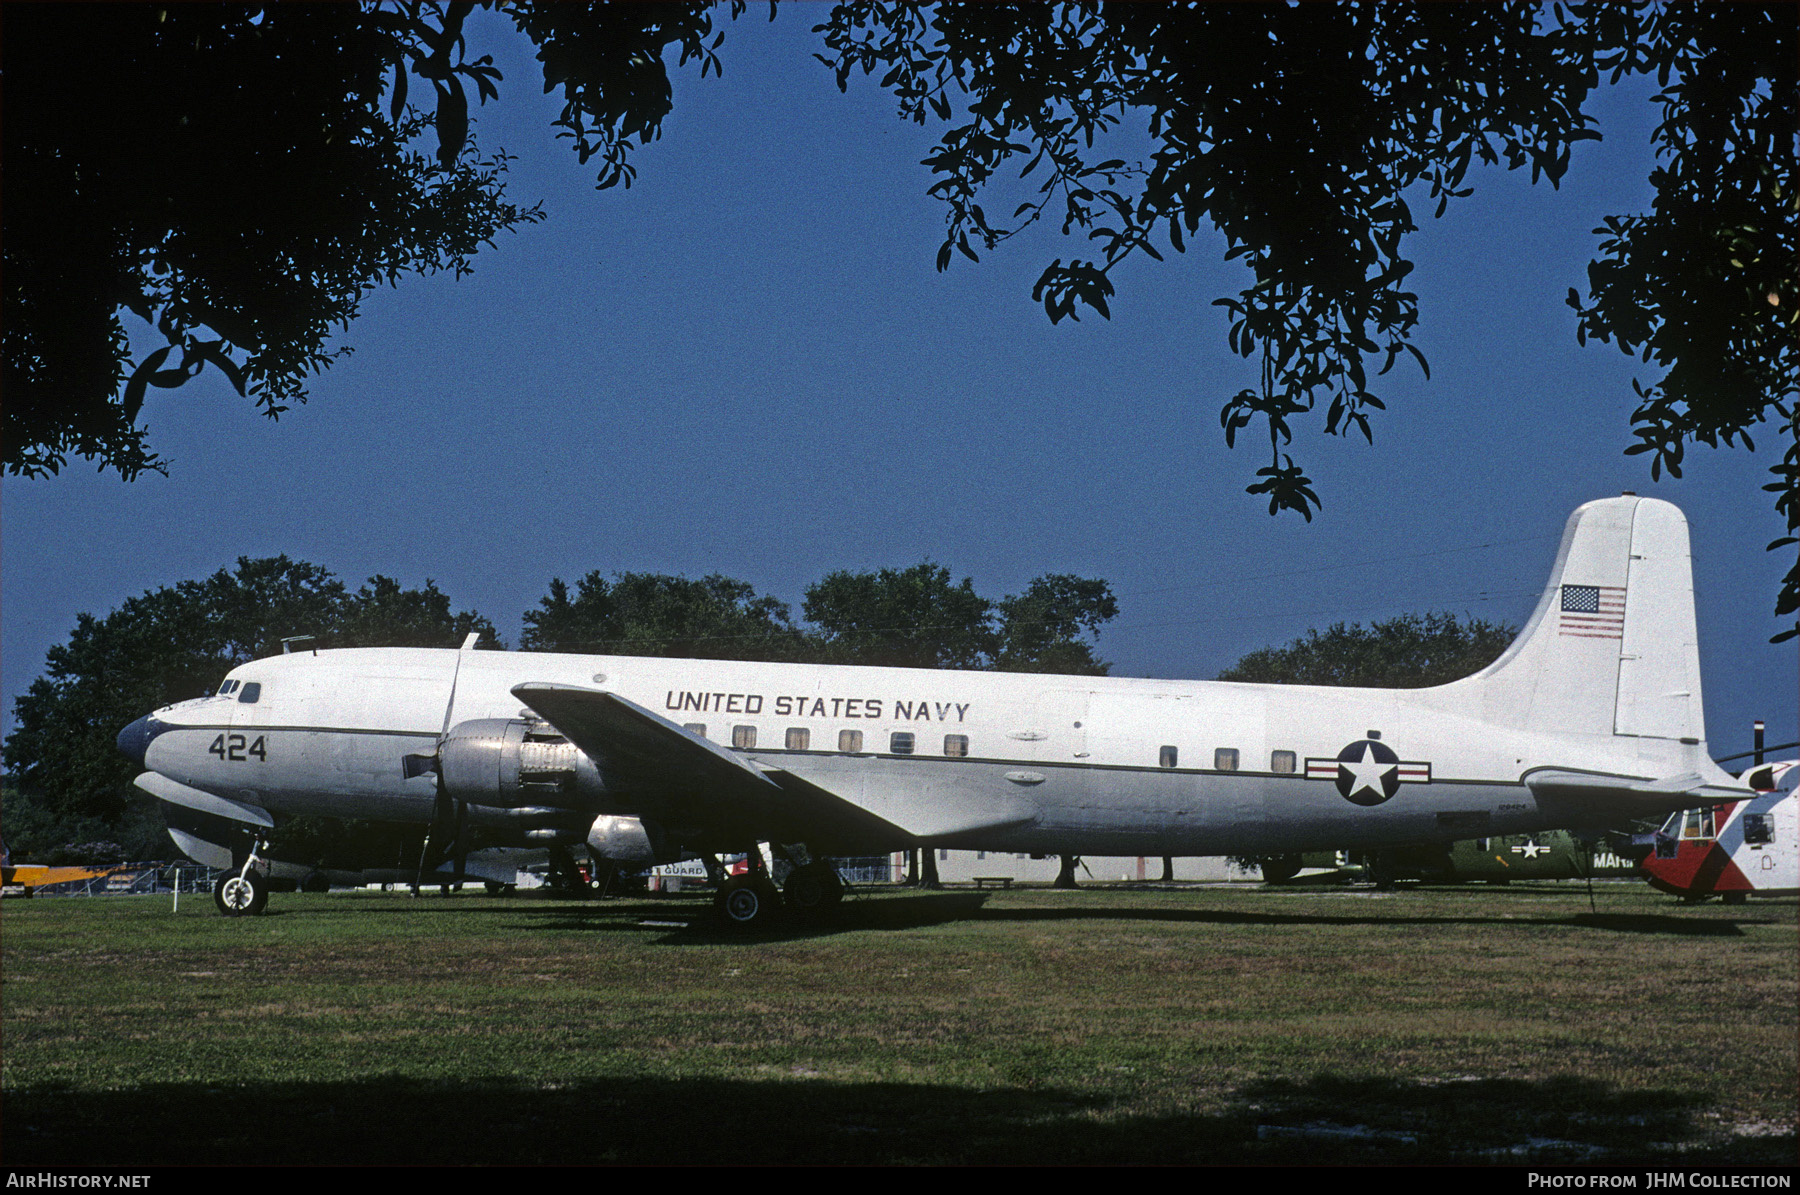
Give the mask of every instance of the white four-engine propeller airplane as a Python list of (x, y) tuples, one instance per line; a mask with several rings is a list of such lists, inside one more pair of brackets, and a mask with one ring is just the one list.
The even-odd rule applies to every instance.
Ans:
[[(1593, 827), (1750, 794), (1709, 759), (1704, 734), (1687, 523), (1677, 507), (1629, 495), (1588, 503), (1570, 516), (1547, 588), (1515, 643), (1479, 674), (1434, 688), (1399, 690), (490, 651), (422, 649), (329, 649), (258, 660), (233, 669), (216, 694), (159, 709), (122, 731), (118, 746), (148, 769), (135, 783), (164, 802), (261, 828), (278, 812), (428, 823), (440, 858), (478, 825), (527, 845), (582, 845), (606, 859), (644, 864), (773, 846), (794, 865), (781, 891), (762, 869), (727, 881), (718, 902), (728, 922), (755, 924), (780, 907), (817, 911), (835, 904), (842, 887), (826, 859), (927, 845), (996, 851), (1101, 855), (1274, 855)], [(260, 906), (257, 875), (240, 855), (240, 887), (220, 904), (232, 912)]]

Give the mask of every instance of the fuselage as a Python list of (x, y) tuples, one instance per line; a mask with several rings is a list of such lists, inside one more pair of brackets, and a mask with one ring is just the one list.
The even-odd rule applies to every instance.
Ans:
[[(763, 767), (784, 769), (899, 828), (892, 848), (922, 842), (1004, 851), (1122, 855), (1260, 854), (1482, 837), (1594, 823), (1594, 811), (1537, 796), (1527, 782), (1534, 770), (1561, 769), (1648, 780), (1678, 771), (1713, 772), (1702, 740), (1675, 741), (1609, 733), (1554, 733), (1484, 720), (1478, 677), (1417, 691), (727, 661), (420, 649), (350, 649), (279, 656), (239, 666), (216, 695), (166, 707), (127, 731), (148, 769), (205, 793), (273, 812), (429, 822), (438, 790), (432, 774), (408, 774), (405, 758), (432, 753), (447, 730), (471, 720), (531, 718), (510, 689), (532, 681), (614, 692)], [(601, 798), (581, 812), (654, 817), (657, 811)], [(509, 825), (509, 811), (474, 805), (471, 824)], [(1664, 811), (1692, 801), (1644, 798), (1643, 812)]]

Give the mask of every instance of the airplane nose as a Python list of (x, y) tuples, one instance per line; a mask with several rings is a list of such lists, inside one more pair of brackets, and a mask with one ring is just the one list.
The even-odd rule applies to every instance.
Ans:
[(159, 725), (154, 725), (151, 716), (143, 716), (132, 722), (119, 733), (116, 740), (116, 746), (121, 752), (140, 766), (144, 766), (147, 749), (150, 743), (163, 728)]

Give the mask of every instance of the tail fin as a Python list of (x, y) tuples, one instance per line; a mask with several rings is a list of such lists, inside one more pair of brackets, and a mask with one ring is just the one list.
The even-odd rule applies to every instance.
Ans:
[(1547, 588), (1520, 636), (1496, 662), (1462, 683), (1479, 687), (1485, 718), (1524, 729), (1565, 734), (1610, 735), (1699, 743), (1705, 740), (1687, 522), (1678, 508), (1665, 501), (1628, 495), (1584, 504), (1570, 516)]

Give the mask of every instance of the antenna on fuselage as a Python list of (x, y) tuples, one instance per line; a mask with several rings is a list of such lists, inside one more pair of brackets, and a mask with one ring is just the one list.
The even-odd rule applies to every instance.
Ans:
[[(281, 639), (283, 654), (291, 654), (291, 645), (296, 642), (313, 640), (316, 637), (312, 635), (299, 635)], [(314, 648), (312, 653), (316, 655), (316, 648)]]

